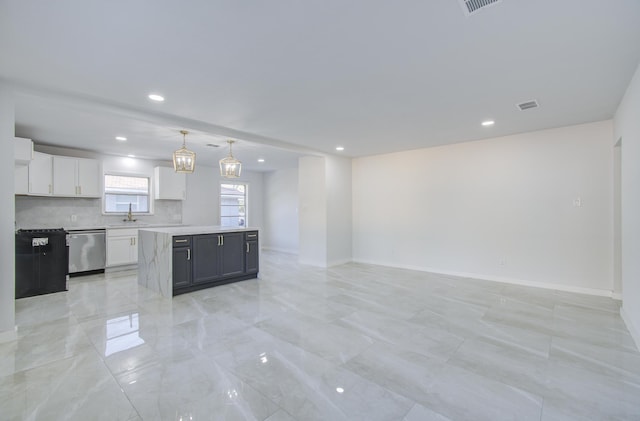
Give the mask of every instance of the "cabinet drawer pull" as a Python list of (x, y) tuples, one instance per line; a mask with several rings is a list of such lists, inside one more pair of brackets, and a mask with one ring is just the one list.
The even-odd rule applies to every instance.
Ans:
[(175, 240), (175, 243), (186, 243), (189, 241), (186, 239), (182, 239), (178, 240)]
[(248, 234), (247, 237), (249, 238), (253, 238), (257, 237), (257, 234)]

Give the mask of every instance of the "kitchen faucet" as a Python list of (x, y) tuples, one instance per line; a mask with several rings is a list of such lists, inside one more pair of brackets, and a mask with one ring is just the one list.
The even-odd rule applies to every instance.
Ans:
[(129, 203), (129, 207), (127, 215), (127, 218), (123, 219), (124, 222), (136, 222), (137, 220), (138, 219), (133, 219), (132, 209), (132, 205), (133, 204)]

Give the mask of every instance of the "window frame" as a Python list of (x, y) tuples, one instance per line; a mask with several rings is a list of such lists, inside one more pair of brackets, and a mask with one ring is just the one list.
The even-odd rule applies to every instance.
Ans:
[(144, 212), (132, 211), (132, 214), (137, 215), (153, 215), (154, 213), (153, 179), (151, 175), (140, 173), (127, 173), (110, 171), (103, 173), (102, 182), (102, 214), (106, 216), (111, 215), (127, 215), (129, 211), (107, 211), (106, 206), (107, 206), (106, 177), (109, 176), (128, 177), (135, 178), (146, 178), (148, 181), (147, 198), (148, 196), (148, 211)]
[(248, 209), (249, 199), (249, 183), (244, 181), (234, 181), (220, 180), (218, 187), (219, 187), (218, 192), (219, 208), (218, 206), (219, 214), (219, 225), (224, 227), (222, 220), (223, 216), (222, 185), (242, 185), (245, 187), (244, 198), (244, 225), (235, 225), (232, 227), (243, 228), (248, 228), (249, 213)]

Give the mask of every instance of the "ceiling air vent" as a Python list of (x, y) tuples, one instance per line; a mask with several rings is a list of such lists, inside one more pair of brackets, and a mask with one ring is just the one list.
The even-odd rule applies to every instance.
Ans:
[(529, 101), (528, 101), (517, 104), (517, 107), (522, 111), (534, 108), (537, 108), (539, 105), (536, 100), (531, 100)]
[(494, 5), (501, 2), (503, 0), (459, 0), (460, 3), (466, 16), (470, 16), (489, 6)]

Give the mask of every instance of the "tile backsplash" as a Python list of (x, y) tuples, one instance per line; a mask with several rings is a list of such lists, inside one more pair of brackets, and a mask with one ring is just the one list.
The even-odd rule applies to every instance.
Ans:
[[(15, 196), (15, 207), (16, 229), (53, 228), (79, 228), (102, 227), (114, 224), (122, 223), (123, 215), (102, 215), (102, 203), (101, 199), (42, 197)], [(182, 201), (163, 200), (154, 202), (154, 215), (136, 215), (137, 222), (153, 224), (182, 224)]]

